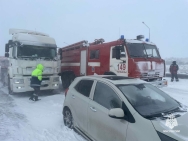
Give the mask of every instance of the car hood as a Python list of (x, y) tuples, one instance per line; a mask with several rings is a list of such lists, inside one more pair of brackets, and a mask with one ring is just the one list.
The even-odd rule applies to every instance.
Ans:
[[(186, 113), (182, 113), (181, 116), (173, 119), (174, 118), (169, 119), (171, 118), (163, 119), (163, 120), (159, 118), (155, 120), (151, 120), (151, 121), (153, 124), (156, 130), (166, 135), (179, 141), (188, 141), (188, 112), (184, 112)], [(172, 114), (175, 115), (180, 114), (178, 113), (174, 113), (176, 114)], [(170, 122), (173, 123), (171, 122), (175, 123), (172, 125)], [(171, 127), (170, 129), (170, 124), (171, 125)], [(176, 125), (175, 127), (173, 126), (174, 125)]]

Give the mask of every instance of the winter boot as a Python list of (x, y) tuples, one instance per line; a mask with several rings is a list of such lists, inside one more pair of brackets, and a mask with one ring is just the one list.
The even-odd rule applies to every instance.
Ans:
[(176, 83), (177, 82), (180, 80), (176, 79)]
[(33, 94), (29, 99), (30, 100), (35, 101)]
[(33, 96), (34, 96), (34, 100), (37, 101), (38, 101), (38, 95), (34, 93)]
[(34, 97), (35, 101), (38, 101), (38, 99), (39, 101), (38, 96), (36, 96)]
[(173, 82), (173, 79), (171, 79), (171, 82)]

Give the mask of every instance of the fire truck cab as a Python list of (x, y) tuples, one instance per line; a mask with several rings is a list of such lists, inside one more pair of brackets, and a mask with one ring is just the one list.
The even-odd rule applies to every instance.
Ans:
[(61, 73), (60, 73), (62, 81), (63, 87), (67, 88), (74, 79), (74, 78), (78, 76), (89, 75), (114, 75), (131, 77), (135, 78), (139, 78), (143, 80), (148, 81), (157, 86), (166, 86), (168, 82), (162, 78), (165, 76), (165, 61), (161, 57), (159, 51), (157, 47), (154, 43), (148, 42), (141, 40), (144, 36), (140, 35), (135, 39), (127, 40), (122, 35), (120, 39), (115, 41), (104, 43), (104, 39), (97, 39), (92, 43), (88, 43), (87, 41), (83, 41), (61, 48), (59, 52), (61, 59)]

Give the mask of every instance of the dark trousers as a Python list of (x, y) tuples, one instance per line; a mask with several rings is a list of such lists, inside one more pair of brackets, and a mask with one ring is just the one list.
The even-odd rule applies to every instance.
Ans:
[(171, 81), (173, 81), (175, 77), (176, 81), (178, 81), (178, 77), (177, 73), (171, 73)]
[(31, 95), (30, 99), (33, 99), (38, 100), (38, 96), (40, 91), (40, 86), (32, 86), (32, 87), (34, 90), (33, 94)]

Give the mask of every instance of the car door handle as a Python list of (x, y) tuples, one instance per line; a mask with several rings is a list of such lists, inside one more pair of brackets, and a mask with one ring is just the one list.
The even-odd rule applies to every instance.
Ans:
[(75, 97), (76, 96), (72, 95), (72, 98), (75, 99)]
[(91, 110), (95, 112), (97, 111), (94, 107), (90, 107)]

